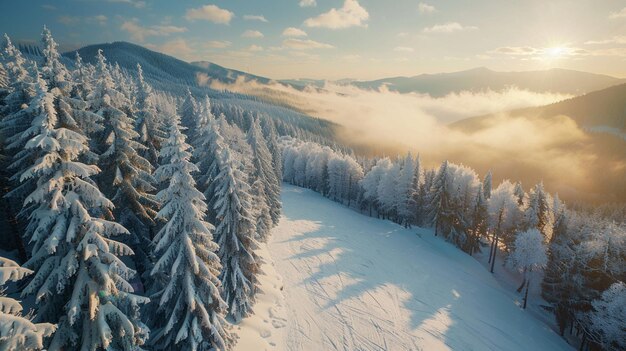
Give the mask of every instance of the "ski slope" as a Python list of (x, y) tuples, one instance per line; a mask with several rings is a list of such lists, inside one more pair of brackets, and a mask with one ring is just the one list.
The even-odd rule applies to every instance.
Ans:
[(257, 349), (280, 350), (572, 350), (559, 336), (519, 307), (479, 262), (424, 229), (406, 229), (393, 223), (365, 216), (331, 201), (312, 191), (284, 184), (282, 191), (283, 217), (273, 232), (271, 242), (261, 250), (266, 262), (262, 291), (254, 316), (244, 321), (237, 327), (240, 338), (238, 349), (243, 350), (252, 345)]

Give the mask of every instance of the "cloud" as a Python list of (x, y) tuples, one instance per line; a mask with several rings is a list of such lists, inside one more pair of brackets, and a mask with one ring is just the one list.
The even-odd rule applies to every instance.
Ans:
[(414, 48), (410, 47), (398, 46), (399, 47), (395, 47), (393, 50), (397, 52), (414, 52)]
[[(598, 168), (593, 167), (595, 155), (585, 145), (589, 145), (587, 135), (571, 118), (564, 116), (547, 117), (525, 116), (511, 116), (501, 111), (518, 108), (548, 104), (571, 97), (567, 95), (538, 93), (512, 88), (503, 91), (463, 92), (436, 98), (421, 94), (402, 94), (382, 89), (378, 91), (358, 89), (352, 86), (342, 86), (329, 83), (319, 90), (311, 88), (300, 91), (277, 83), (268, 85), (239, 81), (231, 85), (225, 85), (215, 81), (211, 86), (217, 89), (226, 89), (279, 101), (307, 114), (332, 121), (340, 125), (336, 130), (338, 137), (361, 152), (393, 154), (410, 150), (419, 153), (425, 166), (435, 167), (444, 159), (467, 164), (483, 174), (489, 169), (493, 169), (496, 180), (508, 177), (523, 181), (526, 187), (543, 179), (549, 191), (558, 191), (560, 195), (568, 190), (584, 188)], [(449, 122), (476, 115), (499, 113), (485, 128), (475, 132), (466, 132), (449, 126)]]
[(222, 9), (215, 5), (206, 5), (199, 8), (192, 9), (188, 9), (186, 13), (185, 18), (190, 21), (197, 20), (203, 20), (208, 21), (219, 24), (229, 24), (233, 17), (234, 17), (234, 13), (226, 9)]
[(59, 16), (57, 19), (58, 22), (63, 24), (67, 26), (71, 26), (76, 25), (81, 22), (81, 17), (76, 16), (62, 15), (64, 16)]
[(102, 26), (106, 25), (108, 20), (107, 16), (103, 15), (95, 15), (97, 16), (93, 16), (85, 18), (86, 22), (94, 22)]
[(178, 38), (173, 40), (166, 42), (160, 45), (146, 44), (145, 45), (147, 48), (180, 58), (185, 60), (192, 61), (196, 59), (194, 49), (188, 43), (184, 38)]
[(506, 47), (500, 47), (490, 51), (487, 53), (494, 54), (510, 55), (517, 56), (527, 56), (539, 54), (540, 50), (536, 48), (527, 46), (523, 47), (512, 47), (508, 46)]
[(298, 28), (292, 27), (288, 27), (282, 32), (282, 36), (289, 37), (303, 37), (307, 36), (307, 33), (304, 31)]
[(316, 0), (302, 0), (299, 2), (299, 6), (302, 7), (314, 7), (317, 5)]
[(52, 11), (56, 10), (57, 8), (53, 5), (48, 4), (44, 4), (40, 6), (42, 7), (41, 8), (45, 10)]
[(425, 3), (422, 2), (418, 4), (418, 11), (422, 14), (431, 14), (437, 12), (436, 8), (432, 5)]
[(254, 20), (263, 22), (267, 23), (268, 21), (264, 16), (260, 15), (244, 15), (243, 18), (245, 20)]
[(171, 34), (178, 33), (182, 33), (187, 31), (187, 28), (183, 27), (179, 27), (170, 25), (159, 25), (147, 27), (144, 27), (140, 25), (137, 19), (135, 19), (128, 21), (124, 21), (120, 27), (120, 29), (129, 33), (132, 39), (142, 43), (146, 37), (153, 36), (167, 36)]
[(321, 43), (313, 40), (293, 39), (287, 39), (282, 42), (284, 47), (296, 50), (320, 49), (325, 49), (334, 48), (334, 46), (325, 43)]
[(464, 26), (457, 22), (447, 22), (449, 23), (435, 25), (431, 27), (424, 28), (423, 31), (425, 33), (450, 33), (464, 31), (477, 30), (478, 28), (474, 26)]
[(247, 49), (248, 51), (255, 52), (263, 51), (263, 47), (256, 45), (250, 45)]
[(327, 12), (321, 14), (315, 17), (305, 20), (304, 25), (308, 27), (316, 27), (334, 29), (341, 29), (356, 26), (367, 26), (366, 22), (369, 18), (369, 12), (359, 4), (357, 0), (345, 0), (342, 8), (333, 8)]
[(609, 16), (610, 19), (617, 19), (626, 18), (626, 6), (619, 11), (611, 13)]
[(225, 41), (215, 40), (214, 41), (210, 41), (206, 44), (211, 48), (225, 48), (230, 46), (233, 44), (229, 41)]
[(245, 30), (247, 31), (243, 32), (241, 36), (245, 38), (263, 38), (264, 36), (260, 31), (254, 30)]
[(621, 35), (623, 36), (614, 36), (608, 39), (600, 40), (591, 40), (584, 43), (584, 44), (591, 45), (613, 44), (626, 44), (626, 35)]
[(145, 1), (137, 0), (107, 0), (108, 2), (115, 3), (122, 3), (130, 5), (136, 8), (143, 8), (146, 6), (146, 2)]
[[(527, 46), (521, 47), (501, 47), (488, 51), (487, 54), (504, 55), (513, 58), (518, 58), (526, 60), (549, 60), (573, 58), (592, 57), (590, 56), (601, 57), (610, 57), (608, 56), (622, 57), (626, 56), (626, 48), (621, 47), (597, 49), (587, 49), (576, 47), (563, 46), (555, 47), (538, 48)], [(626, 39), (625, 37), (615, 37), (609, 40), (585, 42), (588, 44), (618, 43), (622, 40)]]

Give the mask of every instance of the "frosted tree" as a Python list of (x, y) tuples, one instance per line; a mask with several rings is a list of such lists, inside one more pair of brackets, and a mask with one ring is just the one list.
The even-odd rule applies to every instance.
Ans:
[(73, 91), (73, 95), (82, 99), (86, 100), (91, 93), (93, 89), (92, 83), (93, 77), (92, 78), (93, 72), (92, 67), (85, 64), (82, 59), (82, 58), (77, 51), (75, 57), (74, 69), (72, 73), (72, 79), (74, 83)]
[(28, 315), (24, 316), (22, 312), (23, 308), (20, 302), (3, 294), (3, 286), (9, 281), (18, 281), (33, 273), (31, 270), (21, 267), (13, 261), (6, 258), (0, 257), (0, 349), (10, 351), (27, 351), (42, 350), (44, 347), (44, 339), (52, 335), (57, 326), (50, 323), (34, 323)]
[(151, 273), (153, 277), (161, 275), (165, 276), (165, 283), (161, 290), (156, 293), (153, 302), (156, 312), (152, 342), (155, 348), (165, 350), (228, 350), (234, 341), (227, 331), (227, 324), (225, 320), (226, 306), (220, 295), (220, 281), (218, 277), (221, 267), (217, 253), (218, 247), (212, 237), (213, 225), (205, 221), (207, 208), (203, 194), (196, 189), (194, 180), (191, 174), (197, 171), (197, 167), (191, 162), (191, 146), (186, 143), (184, 135), (181, 131), (176, 119), (170, 127), (169, 136), (162, 144), (161, 152), (162, 164), (155, 173), (155, 177), (166, 187), (156, 195), (163, 205), (157, 216), (166, 223), (154, 239), (156, 262)]
[(626, 320), (626, 285), (622, 282), (617, 281), (601, 294), (601, 298), (593, 301), (592, 304), (593, 310), (589, 315), (590, 323), (591, 335), (595, 342), (602, 346), (606, 350), (622, 350), (626, 349), (626, 327), (624, 323)]
[(148, 300), (132, 294), (133, 289), (127, 281), (134, 273), (118, 256), (133, 254), (130, 248), (110, 237), (128, 233), (124, 226), (99, 218), (100, 214), (108, 213), (113, 205), (96, 187), (90, 177), (98, 173), (99, 169), (93, 165), (87, 165), (78, 161), (81, 154), (87, 151), (87, 140), (84, 136), (69, 129), (58, 126), (53, 94), (48, 91), (44, 81), (39, 79), (37, 94), (31, 106), (37, 106), (38, 113), (29, 129), (29, 134), (33, 136), (25, 145), (26, 150), (33, 150), (37, 157), (33, 164), (21, 174), (20, 180), (36, 179), (36, 188), (25, 200), (24, 206), (33, 206), (26, 229), (26, 235), (32, 243), (32, 256), (24, 266), (35, 271), (34, 277), (21, 293), (34, 296), (39, 308), (38, 319), (59, 324), (48, 350), (83, 349), (87, 350), (103, 348), (131, 350), (143, 344), (147, 336), (147, 329), (139, 320), (138, 305)]
[(274, 123), (270, 118), (264, 119), (263, 130), (266, 139), (268, 148), (272, 156), (272, 161), (273, 169), (279, 182), (282, 180), (282, 156), (279, 144), (279, 137), (275, 127)]
[(489, 259), (490, 267), (490, 272), (493, 272), (500, 241), (500, 239), (512, 236), (517, 227), (518, 222), (521, 212), (517, 204), (517, 198), (514, 193), (514, 186), (506, 179), (492, 192), (488, 207), (489, 215), (490, 229), (493, 234), (492, 239)]
[(433, 180), (433, 181), (429, 194), (429, 217), (430, 223), (435, 229), (435, 237), (440, 233), (447, 235), (452, 227), (452, 209), (453, 203), (450, 194), (452, 185), (449, 174), (449, 164), (446, 159), (441, 165)]
[(141, 65), (137, 64), (136, 101), (137, 110), (136, 115), (137, 120), (136, 122), (141, 144), (145, 147), (142, 151), (142, 156), (150, 162), (154, 166), (158, 165), (158, 152), (165, 136), (162, 116), (158, 113), (155, 102), (155, 96), (150, 85), (145, 81)]
[(551, 239), (554, 222), (554, 214), (552, 209), (553, 201), (550, 195), (544, 191), (543, 183), (539, 183), (531, 189), (528, 199), (528, 205), (525, 211), (524, 218), (526, 228), (537, 228), (542, 234), (546, 243)]
[(254, 251), (259, 247), (255, 237), (256, 230), (252, 210), (250, 188), (241, 170), (237, 160), (232, 158), (229, 150), (224, 148), (218, 158), (220, 172), (214, 181), (217, 185), (215, 191), (213, 203), (216, 214), (217, 227), (215, 233), (219, 247), (219, 254), (223, 267), (220, 279), (223, 283), (224, 290), (223, 295), (228, 306), (228, 310), (236, 322), (251, 313), (259, 283), (257, 277), (260, 272), (261, 260)]
[(410, 208), (412, 219), (418, 225), (422, 223), (424, 210), (425, 206), (426, 195), (424, 187), (424, 172), (419, 154), (415, 160), (415, 171), (414, 173), (410, 191), (411, 191), (412, 197), (410, 200)]
[(181, 118), (182, 125), (187, 128), (193, 128), (196, 124), (196, 119), (198, 112), (198, 108), (197, 103), (194, 97), (191, 93), (188, 88), (185, 99), (180, 107), (179, 114)]
[(70, 81), (71, 77), (70, 73), (60, 60), (60, 54), (57, 49), (58, 45), (53, 38), (51, 33), (45, 25), (42, 32), (42, 40), (41, 40), (43, 56), (43, 62), (41, 67), (42, 77), (48, 84), (49, 89), (57, 88), (66, 94), (71, 88), (71, 83)]
[(262, 132), (259, 119), (258, 118), (253, 121), (247, 134), (247, 140), (252, 150), (253, 162), (255, 171), (252, 175), (253, 183), (259, 180), (263, 189), (259, 189), (265, 194), (265, 198), (257, 198), (259, 201), (264, 200), (269, 208), (270, 216), (273, 224), (277, 224), (280, 218), (281, 207), (280, 196), (280, 181), (276, 177), (273, 167), (273, 159)]
[(483, 181), (484, 197), (486, 200), (490, 199), (492, 190), (492, 172), (488, 171)]
[(468, 228), (469, 236), (468, 240), (463, 250), (467, 252), (471, 255), (475, 252), (480, 252), (480, 239), (482, 236), (487, 234), (487, 230), (489, 218), (488, 211), (488, 201), (485, 199), (482, 184), (480, 184), (477, 189), (475, 199), (476, 197), (475, 203), (472, 210), (470, 228)]
[(377, 188), (377, 196), (380, 207), (380, 209), (386, 218), (396, 218), (397, 216), (396, 200), (398, 196), (397, 191), (398, 180), (400, 175), (401, 167), (400, 163), (396, 161), (392, 163), (391, 167), (387, 171), (381, 178)]
[(372, 208), (378, 205), (378, 188), (381, 181), (384, 176), (388, 171), (391, 167), (391, 161), (386, 156), (385, 158), (379, 159), (376, 164), (364, 177), (361, 181), (360, 184), (364, 191), (364, 200), (368, 202), (369, 207), (370, 217), (372, 214)]
[(155, 224), (153, 220), (159, 205), (153, 194), (155, 182), (151, 174), (153, 168), (148, 160), (138, 154), (146, 149), (138, 140), (140, 136), (134, 129), (134, 122), (128, 115), (131, 103), (116, 87), (101, 50), (97, 54), (96, 79), (94, 89), (89, 98), (93, 107), (104, 120), (104, 134), (100, 144), (102, 151), (99, 158), (99, 167), (104, 170), (98, 179), (100, 187), (109, 196), (116, 207), (115, 216), (122, 225), (129, 229), (131, 236), (128, 241), (136, 254), (133, 258), (141, 276), (150, 268), (146, 250), (151, 235), (150, 230)]
[(409, 152), (403, 161), (401, 170), (397, 182), (397, 187), (396, 189), (397, 195), (395, 200), (396, 202), (395, 206), (397, 210), (398, 218), (399, 222), (407, 228), (410, 224), (413, 213), (412, 201), (414, 197), (415, 167), (415, 162), (413, 157)]
[(526, 201), (526, 194), (520, 181), (515, 182), (515, 187), (514, 192), (518, 199), (518, 205), (521, 207), (525, 205)]
[(523, 304), (523, 309), (527, 308), (528, 295), (532, 274), (535, 271), (543, 269), (547, 262), (546, 248), (543, 242), (542, 234), (537, 229), (530, 229), (517, 235), (515, 242), (515, 248), (512, 254), (511, 259), (515, 267), (524, 274), (525, 288)]

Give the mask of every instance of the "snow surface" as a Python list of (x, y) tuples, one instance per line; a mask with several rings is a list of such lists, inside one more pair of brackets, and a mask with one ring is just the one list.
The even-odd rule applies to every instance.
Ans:
[(259, 251), (265, 261), (261, 289), (253, 316), (242, 321), (235, 329), (240, 337), (236, 350), (536, 350), (571, 350), (570, 346), (547, 326), (518, 307), (512, 297), (479, 262), (448, 243), (434, 236), (431, 230), (417, 228), (407, 229), (390, 222), (368, 217), (327, 199), (312, 191), (288, 185), (282, 185), (283, 217), (273, 232), (270, 243)]

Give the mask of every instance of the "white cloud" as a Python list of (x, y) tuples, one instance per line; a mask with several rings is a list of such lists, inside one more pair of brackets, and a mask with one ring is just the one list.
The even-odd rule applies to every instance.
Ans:
[(609, 16), (610, 19), (615, 19), (626, 18), (626, 6), (619, 11), (611, 13)]
[(199, 8), (192, 9), (188, 9), (185, 16), (186, 19), (191, 21), (196, 20), (204, 20), (219, 24), (229, 24), (233, 17), (234, 17), (234, 13), (226, 9), (222, 9), (215, 5), (206, 5)]
[(146, 44), (145, 46), (150, 49), (174, 56), (178, 58), (183, 59), (190, 61), (197, 59), (194, 54), (194, 51), (187, 41), (181, 38), (179, 38), (166, 42), (162, 45), (158, 45)]
[(248, 51), (255, 52), (263, 51), (263, 47), (256, 45), (250, 45), (247, 49)]
[(478, 28), (474, 26), (464, 26), (457, 22), (447, 22), (449, 23), (435, 25), (431, 27), (424, 28), (423, 31), (425, 33), (449, 33), (462, 31), (477, 30)]
[(316, 0), (302, 0), (299, 2), (299, 6), (302, 7), (314, 7), (317, 5)]
[(247, 31), (243, 32), (241, 36), (245, 38), (261, 38), (265, 36), (259, 31), (255, 30), (245, 30)]
[(291, 49), (300, 50), (317, 49), (321, 49), (334, 48), (332, 45), (311, 40), (297, 39), (287, 39), (283, 41), (283, 46)]
[(399, 52), (414, 52), (414, 48), (410, 47), (407, 47), (399, 46), (394, 48), (394, 51)]
[(437, 12), (436, 8), (432, 5), (430, 5), (428, 4), (423, 2), (418, 4), (418, 9), (421, 14), (431, 14)]
[(57, 18), (58, 22), (59, 22), (67, 26), (75, 25), (81, 22), (81, 17), (64, 15), (65, 16), (60, 16)]
[(539, 54), (540, 50), (536, 48), (527, 46), (521, 47), (512, 47), (508, 46), (506, 47), (500, 47), (490, 51), (487, 53), (494, 54), (506, 55), (517, 56), (527, 56)]
[(230, 46), (233, 44), (229, 41), (225, 41), (215, 40), (214, 41), (210, 41), (206, 44), (211, 48), (225, 48)]
[(254, 20), (263, 22), (267, 23), (269, 21), (262, 15), (244, 15), (243, 18), (245, 20)]
[(40, 6), (42, 7), (41, 8), (45, 10), (52, 11), (56, 10), (57, 8), (53, 5), (48, 4), (44, 4)]
[(95, 15), (97, 16), (93, 16), (85, 18), (86, 22), (90, 23), (91, 22), (95, 22), (102, 26), (106, 25), (106, 24), (108, 20), (107, 16), (103, 15)]
[(107, 0), (108, 2), (115, 3), (122, 3), (130, 5), (136, 8), (143, 8), (146, 6), (146, 2), (145, 1), (137, 0)]
[(367, 26), (366, 22), (369, 18), (369, 12), (359, 4), (357, 0), (345, 0), (342, 8), (333, 8), (327, 12), (321, 14), (315, 17), (305, 20), (304, 24), (308, 27), (318, 27), (334, 29), (339, 29), (357, 26)]
[(307, 36), (307, 33), (304, 31), (298, 28), (292, 27), (288, 27), (282, 32), (282, 36), (289, 37), (303, 37)]
[(187, 31), (187, 28), (168, 25), (165, 26), (161, 25), (146, 27), (144, 27), (139, 24), (137, 18), (132, 20), (123, 22), (120, 29), (129, 33), (132, 39), (142, 43), (146, 37), (151, 36), (167, 36), (174, 33), (182, 33)]
[(626, 35), (621, 35), (623, 36), (614, 36), (608, 39), (600, 40), (593, 40), (585, 42), (584, 44), (591, 45), (612, 44), (626, 44)]

